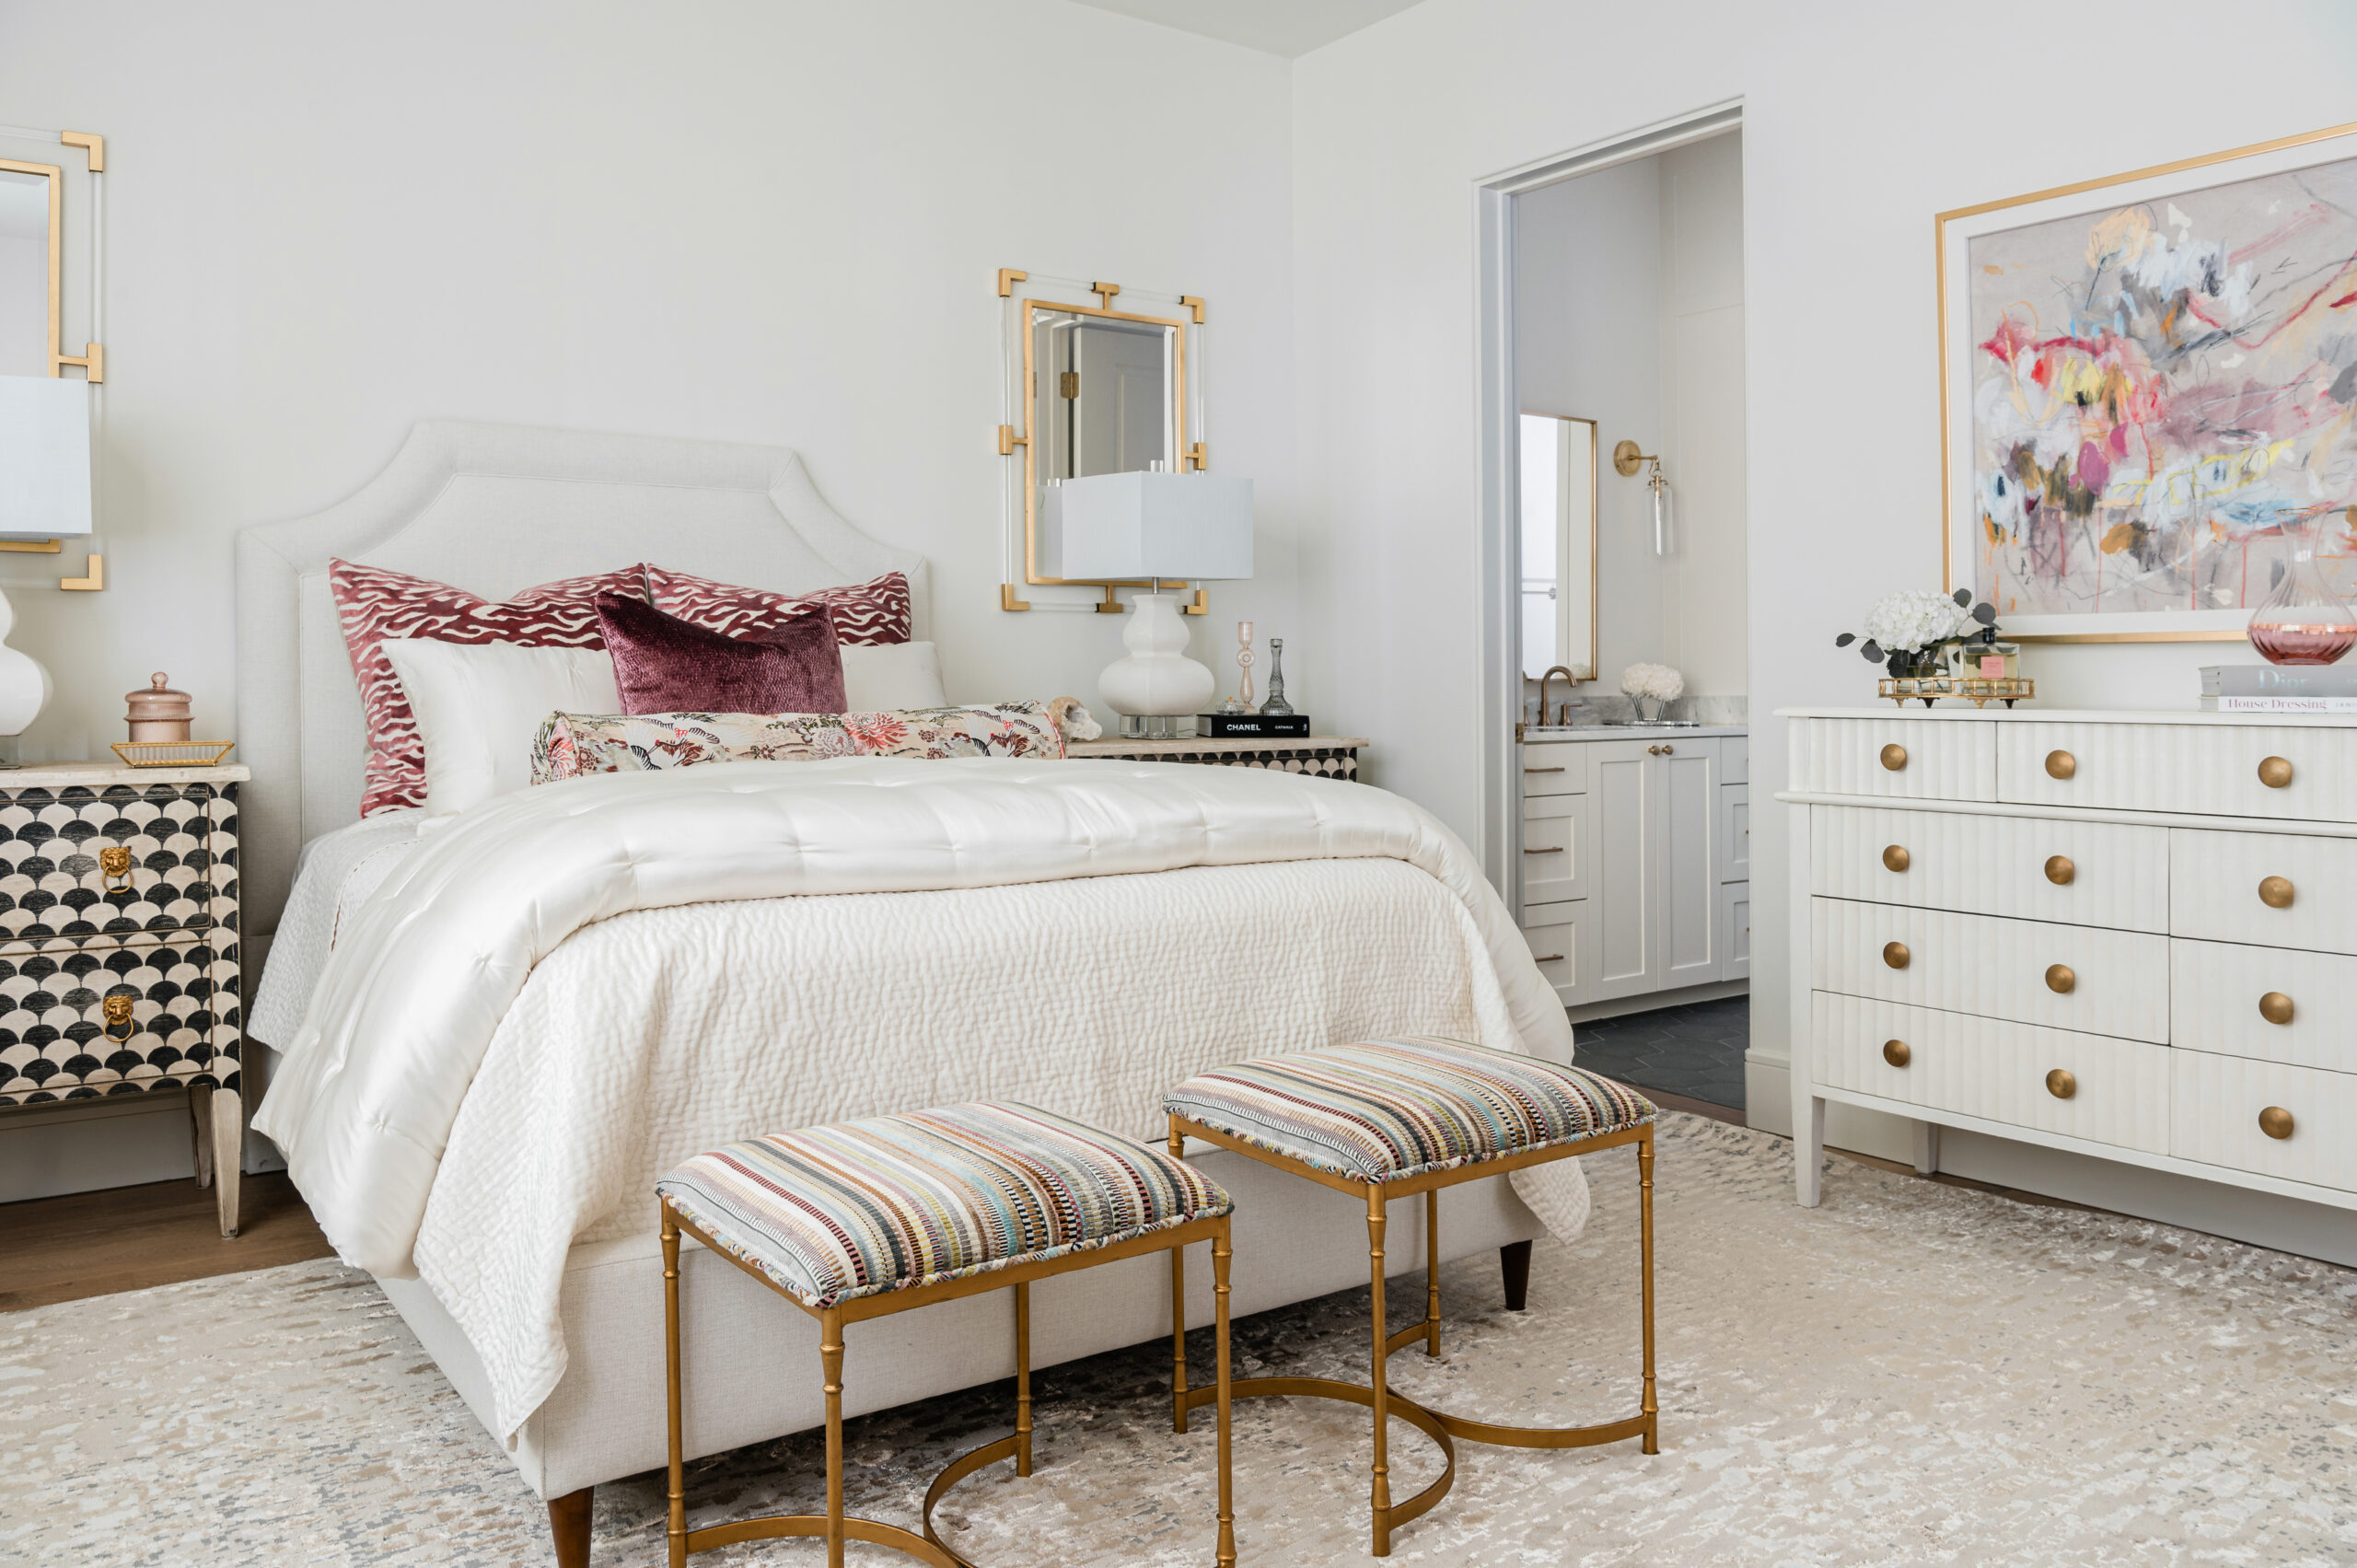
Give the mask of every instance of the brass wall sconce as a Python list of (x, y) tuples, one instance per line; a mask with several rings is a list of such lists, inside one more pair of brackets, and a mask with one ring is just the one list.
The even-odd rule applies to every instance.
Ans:
[(1617, 472), (1625, 477), (1634, 477), (1645, 463), (1652, 465), (1648, 486), (1651, 494), (1655, 554), (1665, 558), (1673, 552), (1671, 493), (1663, 472), (1661, 460), (1657, 455), (1643, 453), (1635, 441), (1624, 439), (1617, 444), (1613, 452), (1613, 465)]

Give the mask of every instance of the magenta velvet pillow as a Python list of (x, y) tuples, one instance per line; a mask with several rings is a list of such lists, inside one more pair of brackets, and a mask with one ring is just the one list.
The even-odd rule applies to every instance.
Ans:
[(595, 606), (626, 714), (688, 713), (717, 714), (842, 713), (846, 705), (842, 660), (830, 615), (823, 608), (764, 633), (761, 640), (739, 640), (693, 624), (624, 596), (599, 594)]

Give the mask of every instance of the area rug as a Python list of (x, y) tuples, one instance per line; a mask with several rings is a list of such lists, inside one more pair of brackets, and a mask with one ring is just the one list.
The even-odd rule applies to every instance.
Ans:
[[(2158, 1225), (2049, 1208), (1829, 1159), (1822, 1209), (1792, 1203), (1786, 1142), (1675, 1114), (1663, 1124), (1657, 1208), (1662, 1454), (1643, 1457), (1633, 1443), (1553, 1454), (1464, 1446), (1455, 1495), (1395, 1538), (1394, 1562), (1450, 1564), (2350, 1563), (2357, 1546), (2357, 1272)], [(0, 1562), (48, 1564), (533, 1564), (552, 1562), (543, 1512), (369, 1280), (330, 1262), (302, 1264), (0, 1316)], [(1057, 1367), (1041, 1377), (1037, 1473), (975, 1476), (943, 1508), (951, 1544), (981, 1564), (1207, 1563), (1212, 1554), (1210, 1434), (1168, 1432), (1161, 1346)], [(1634, 1159), (1625, 1148), (1591, 1158), (1596, 1218), (1577, 1247), (1539, 1244), (1527, 1313), (1504, 1313), (1493, 1259), (1445, 1271), (1446, 1355), (1397, 1357), (1397, 1384), (1412, 1398), (1500, 1422), (1604, 1420), (1634, 1406), (1637, 1337)], [(1365, 1559), (1367, 1435), (1362, 1412), (1307, 1400), (1238, 1404), (1235, 1466), (1241, 1562), (1292, 1567)], [(1007, 1430), (1007, 1384), (857, 1420), (847, 1436), (853, 1509), (912, 1525), (924, 1481), (951, 1453)], [(1363, 1289), (1240, 1322), (1237, 1371), (1349, 1376), (1364, 1365)], [(723, 1456), (694, 1467), (695, 1521), (822, 1503), (819, 1444), (808, 1435)], [(662, 1562), (662, 1484), (653, 1475), (598, 1489), (597, 1562)], [(1411, 1494), (1437, 1469), (1421, 1437), (1394, 1427), (1394, 1495)], [(726, 1548), (699, 1563), (818, 1562), (812, 1542)], [(1420, 1313), (1419, 1282), (1395, 1284), (1395, 1322)], [(853, 1562), (900, 1561), (854, 1545)]]

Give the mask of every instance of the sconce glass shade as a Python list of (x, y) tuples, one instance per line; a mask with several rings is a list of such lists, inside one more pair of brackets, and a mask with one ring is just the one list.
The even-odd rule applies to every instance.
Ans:
[(1656, 460), (1650, 484), (1655, 552), (1657, 557), (1667, 557), (1675, 552), (1673, 505), (1671, 490)]
[(90, 384), (84, 380), (29, 377), (0, 377), (0, 538), (42, 540), (92, 532), (90, 408)]

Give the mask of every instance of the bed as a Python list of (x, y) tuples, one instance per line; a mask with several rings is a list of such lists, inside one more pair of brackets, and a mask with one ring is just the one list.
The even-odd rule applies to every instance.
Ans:
[[(260, 1117), (342, 1254), (377, 1274), (390, 1300), (550, 1511), (560, 1563), (586, 1562), (589, 1489), (663, 1461), (661, 1304), (651, 1176), (701, 1147), (776, 1128), (971, 1098), (1016, 1098), (1151, 1138), (1157, 1086), (1222, 1061), (1357, 1034), (1446, 1033), (1568, 1061), (1571, 1033), (1498, 900), (1445, 828), (1381, 791), (1293, 775), (1116, 761), (844, 759), (570, 781), (486, 803), (426, 833), (397, 815), (360, 822), (362, 715), (325, 575), (331, 557), (428, 576), (491, 598), (635, 561), (795, 594), (904, 572), (919, 639), (930, 632), (926, 563), (869, 537), (833, 512), (788, 449), (428, 421), (376, 481), (319, 516), (244, 530), (238, 555), (244, 891), (266, 968), (251, 1026), (271, 1091)], [(689, 1451), (712, 1453), (815, 1426), (822, 1417), (811, 1322), (706, 1253), (684, 1259)], [(1352, 1201), (1214, 1151), (1202, 1157), (1237, 1199), (1235, 1309), (1247, 1314), (1364, 1283), (1363, 1214)], [(1012, 1376), (1012, 1305), (1001, 1292), (856, 1326), (847, 1344), (847, 1414)], [(1034, 1362), (1042, 1365), (1168, 1334), (1167, 1279), (1146, 1259), (1042, 1284), (1033, 1298)], [(1443, 1258), (1513, 1246), (1585, 1217), (1576, 1161), (1549, 1186), (1494, 1179), (1450, 1189), (1443, 1199)], [(1423, 1267), (1421, 1203), (1394, 1213), (1396, 1268)], [(1209, 1317), (1209, 1268), (1189, 1270), (1195, 1322)]]

